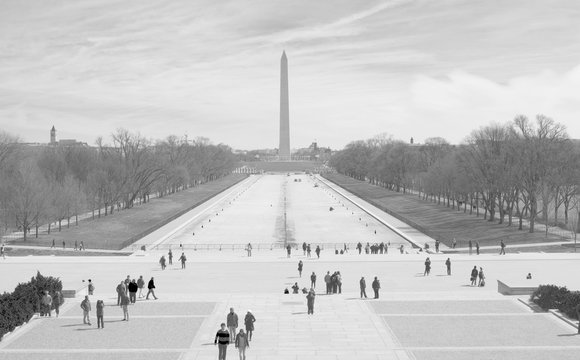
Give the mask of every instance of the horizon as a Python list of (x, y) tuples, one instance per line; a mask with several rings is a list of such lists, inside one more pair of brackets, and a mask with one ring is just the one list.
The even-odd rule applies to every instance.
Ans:
[(476, 3), (465, 0), (438, 2), (404, 0), (368, 2), (362, 1), (279, 3), (262, 0), (213, 2), (103, 2), (92, 0), (76, 3), (8, 0), (0, 4), (0, 129), (31, 143), (48, 142), (50, 126), (55, 125), (58, 137), (93, 144), (97, 135), (107, 139), (119, 127), (159, 141), (170, 135), (192, 139), (203, 137), (239, 150), (276, 149), (279, 137), (279, 60), (285, 50), (289, 63), (290, 143), (293, 149), (306, 147), (313, 142), (339, 151), (349, 143), (385, 133), (398, 140), (423, 143), (426, 138), (439, 137), (458, 145), (474, 130), (493, 123), (507, 123), (520, 113), (532, 118), (541, 113), (566, 126), (569, 138), (580, 139), (580, 25), (576, 20), (580, 14), (580, 4), (571, 0), (531, 3), (520, 0), (507, 3)]

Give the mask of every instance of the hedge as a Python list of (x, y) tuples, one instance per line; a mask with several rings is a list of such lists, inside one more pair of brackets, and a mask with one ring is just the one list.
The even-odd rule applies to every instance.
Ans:
[(576, 308), (580, 303), (580, 291), (570, 291), (565, 287), (561, 287), (554, 285), (540, 285), (536, 291), (532, 294), (530, 300), (545, 310), (552, 309), (556, 309), (573, 319), (578, 319), (578, 315), (576, 312)]
[(40, 300), (44, 291), (48, 290), (53, 299), (56, 291), (62, 291), (62, 283), (59, 279), (50, 276), (46, 277), (37, 272), (36, 277), (32, 277), (29, 282), (18, 284), (12, 293), (5, 293), (0, 295), (0, 339), (7, 333), (12, 331), (17, 327), (29, 321), (34, 314), (40, 311)]

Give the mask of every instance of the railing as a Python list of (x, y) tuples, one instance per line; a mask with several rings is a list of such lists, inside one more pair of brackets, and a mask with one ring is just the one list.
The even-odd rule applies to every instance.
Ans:
[[(172, 243), (162, 243), (160, 244), (134, 244), (129, 247), (131, 251), (136, 251), (143, 249), (155, 251), (160, 250), (199, 251), (246, 251), (248, 243), (214, 243), (210, 244)], [(321, 251), (327, 250), (336, 251), (344, 250), (346, 245), (347, 251), (356, 251), (357, 243), (311, 243), (311, 255), (315, 256), (316, 246), (320, 246)], [(286, 251), (286, 245), (283, 243), (257, 243), (252, 245), (252, 251), (273, 251), (275, 250)], [(297, 252), (303, 253), (302, 244), (291, 243), (292, 252)], [(394, 251), (399, 251), (400, 244), (398, 243), (388, 247)], [(407, 246), (406, 249), (411, 250), (412, 246)], [(367, 243), (363, 243), (363, 251)]]

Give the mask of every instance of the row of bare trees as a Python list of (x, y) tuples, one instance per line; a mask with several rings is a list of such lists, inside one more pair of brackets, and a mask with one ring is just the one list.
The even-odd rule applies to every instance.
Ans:
[(58, 224), (59, 232), (64, 220), (68, 227), (72, 219), (78, 222), (78, 215), (92, 211), (92, 217), (111, 214), (116, 210), (132, 208), (136, 203), (148, 202), (151, 195), (160, 197), (210, 181), (231, 173), (235, 165), (235, 158), (229, 146), (211, 144), (207, 138), (186, 142), (172, 135), (161, 141), (152, 141), (122, 128), (111, 136), (111, 143), (106, 143), (102, 138), (98, 138), (95, 146), (32, 146), (20, 143), (17, 139), (5, 133), (0, 134), (0, 219), (2, 223), (2, 234), (16, 229), (24, 231), (24, 240), (32, 228), (38, 234), (39, 225), (49, 224), (48, 230), (50, 234), (50, 224)]
[(352, 142), (332, 157), (331, 164), (338, 172), (400, 192), (413, 191), (423, 198), (471, 213), (479, 215), (482, 208), (484, 218), (511, 226), (515, 218), (521, 231), (525, 219), (529, 221), (529, 231), (534, 232), (536, 220), (540, 219), (543, 223), (565, 226), (577, 233), (580, 214), (580, 143), (569, 139), (564, 126), (545, 116), (539, 114), (534, 121), (520, 115), (507, 124), (492, 124), (474, 131), (459, 145), (455, 146), (440, 138), (428, 138), (424, 144), (409, 144), (381, 135), (369, 140)]

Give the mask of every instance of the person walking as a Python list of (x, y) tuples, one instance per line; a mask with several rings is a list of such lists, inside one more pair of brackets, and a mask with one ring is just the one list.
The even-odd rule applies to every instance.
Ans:
[(335, 281), (336, 279), (336, 284), (338, 288), (338, 293), (341, 294), (342, 284), (342, 279), (340, 271), (337, 271), (336, 274)]
[(499, 255), (505, 255), (505, 250), (506, 246), (503, 240), (501, 240), (500, 243), (500, 249), (501, 247)]
[(169, 249), (168, 254), (168, 264), (171, 265), (173, 264), (172, 259), (173, 261), (173, 254), (171, 249)]
[(154, 281), (154, 277), (151, 277), (150, 281), (148, 283), (148, 292), (146, 296), (146, 300), (150, 299), (149, 298), (150, 293), (154, 298), (156, 300), (158, 299), (155, 294), (155, 290), (154, 292), (155, 286)]
[(251, 310), (247, 310), (247, 314), (245, 315), (244, 322), (249, 341), (253, 340), (252, 339), (252, 335), (254, 330), (254, 323), (256, 320)]
[(485, 276), (482, 268), (481, 266), (478, 274), (479, 280), (478, 286), (481, 287), (485, 286)]
[(88, 279), (88, 293), (89, 295), (93, 295), (95, 287), (94, 288), (94, 284), (93, 284), (91, 279)]
[(290, 258), (291, 256), (291, 249), (292, 249), (290, 244), (289, 243), (286, 247), (287, 253), (287, 257)]
[(303, 242), (302, 247), (303, 251), (303, 255), (306, 255), (307, 246), (306, 242)]
[(80, 306), (83, 311), (83, 323), (86, 324), (91, 325), (90, 318), (91, 305), (90, 302), (89, 297), (90, 296), (86, 295), (84, 300), (82, 301)]
[(478, 271), (476, 266), (475, 265), (471, 272), (471, 279), (470, 277), (471, 282), (471, 286), (475, 286), (477, 282), (478, 276)]
[(439, 252), (440, 242), (438, 239), (435, 242), (435, 250), (437, 254)]
[(469, 255), (472, 255), (472, 251), (473, 245), (471, 240), (470, 239), (468, 243), (469, 251)]
[(117, 285), (116, 289), (117, 295), (117, 306), (120, 306), (121, 298), (122, 294), (126, 293), (125, 292), (125, 288), (124, 281), (122, 281)]
[(180, 260), (182, 269), (185, 269), (186, 267), (186, 263), (187, 259), (184, 253), (182, 251), (182, 253), (179, 259)]
[(128, 287), (129, 293), (129, 299), (131, 304), (135, 304), (136, 302), (136, 295), (139, 288), (137, 283), (135, 279), (134, 279), (129, 283)]
[(455, 249), (457, 244), (457, 242), (455, 238), (453, 238), (452, 247), (452, 249)]
[(428, 276), (430, 274), (431, 264), (431, 260), (427, 257), (424, 263), (425, 267), (424, 274), (424, 276)]
[(77, 240), (75, 240), (74, 245), (74, 250), (77, 251), (78, 249), (78, 244)]
[(376, 276), (375, 275), (373, 282), (372, 281), (372, 286), (374, 293), (374, 299), (378, 299), (379, 297), (380, 282)]
[(63, 303), (63, 296), (61, 292), (61, 291), (56, 290), (53, 299), (53, 303), (55, 311), (56, 317), (59, 317), (60, 307)]
[(307, 301), (307, 313), (309, 314), (313, 314), (314, 312), (314, 303), (316, 294), (313, 288), (311, 288), (306, 297)]
[(137, 283), (139, 291), (139, 298), (143, 298), (142, 291), (143, 290), (145, 283), (142, 275), (140, 275), (139, 280), (138, 278)]
[(476, 250), (476, 254), (479, 255), (480, 255), (480, 246), (478, 241), (475, 242)]
[(52, 240), (51, 249), (55, 248), (55, 239), (53, 238)]
[(329, 271), (327, 271), (327, 273), (324, 278), (324, 279), (326, 286), (326, 293), (327, 295), (331, 293), (331, 276)]
[(316, 284), (317, 275), (314, 273), (316, 272), (312, 272), (311, 277), (310, 275), (311, 283), (311, 288), (315, 288)]
[(96, 304), (96, 312), (97, 322), (98, 328), (104, 328), (104, 323), (103, 319), (104, 315), (104, 301), (102, 300), (98, 300)]
[(300, 278), (302, 273), (303, 267), (303, 263), (301, 259), (298, 264), (298, 268), (299, 276)]
[(311, 258), (311, 246), (309, 243), (307, 246), (307, 258)]
[(64, 240), (62, 242), (62, 249), (65, 250), (66, 246), (66, 244)]
[(451, 275), (451, 263), (450, 258), (448, 258), (445, 263), (447, 271), (447, 275)]
[(320, 254), (321, 250), (319, 245), (317, 245), (315, 251), (316, 254), (318, 259), (320, 258)]
[(244, 331), (244, 329), (240, 329), (240, 330), (236, 337), (235, 342), (235, 346), (238, 350), (239, 352), (239, 356), (240, 360), (246, 360), (246, 357), (245, 352), (247, 347), (249, 347), (249, 343), (247, 334)]
[(159, 263), (161, 267), (161, 268), (163, 271), (166, 267), (166, 260), (164, 255), (162, 255), (159, 261)]
[(238, 315), (234, 312), (234, 308), (230, 308), (230, 311), (227, 316), (226, 321), (228, 329), (230, 333), (230, 340), (231, 342), (235, 341), (236, 334), (236, 330), (238, 326)]
[(247, 255), (249, 257), (253, 256), (252, 255), (252, 247), (251, 243), (248, 243), (246, 247)]
[(230, 342), (230, 335), (226, 328), (226, 324), (221, 322), (220, 328), (217, 332), (215, 337), (214, 344), (218, 346), (218, 360), (226, 360), (227, 347)]
[(121, 305), (123, 312), (123, 317), (124, 315), (123, 321), (129, 321), (129, 317), (128, 306), (130, 302), (130, 301), (129, 297), (125, 294), (123, 294), (121, 301)]
[(42, 316), (47, 316), (51, 317), (51, 311), (53, 300), (48, 291), (44, 291), (44, 293), (41, 299), (41, 304), (42, 306), (40, 314)]
[(361, 242), (358, 242), (356, 247), (360, 256), (361, 253), (362, 251), (362, 246)]
[(360, 294), (361, 298), (367, 298), (366, 289), (366, 281), (364, 277), (364, 276), (360, 279), (359, 283), (360, 287)]

